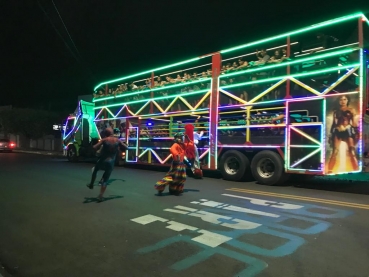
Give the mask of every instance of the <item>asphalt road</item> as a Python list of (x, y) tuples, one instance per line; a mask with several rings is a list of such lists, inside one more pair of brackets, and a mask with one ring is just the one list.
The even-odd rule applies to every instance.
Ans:
[(202, 180), (188, 179), (183, 196), (162, 195), (157, 196), (153, 186), (164, 174), (163, 172), (117, 167), (114, 171), (106, 193), (106, 202), (96, 203), (99, 186), (90, 191), (85, 187), (90, 177), (92, 163), (71, 164), (61, 159), (47, 156), (13, 153), (0, 153), (0, 265), (0, 276), (69, 276), (195, 276), (343, 276), (369, 276), (369, 205), (367, 184), (315, 182), (305, 185), (291, 183), (282, 187), (268, 187), (249, 182), (229, 182), (213, 177), (206, 177)]

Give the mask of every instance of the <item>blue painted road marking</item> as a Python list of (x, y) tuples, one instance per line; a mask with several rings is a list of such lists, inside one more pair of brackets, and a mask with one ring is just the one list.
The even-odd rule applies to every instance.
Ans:
[[(324, 232), (331, 227), (331, 223), (321, 219), (331, 219), (344, 218), (354, 213), (349, 211), (310, 204), (304, 204), (293, 202), (286, 203), (254, 198), (239, 197), (245, 199), (237, 202), (237, 206), (205, 199), (190, 202), (197, 208), (188, 207), (179, 205), (169, 209), (164, 209), (166, 213), (176, 213), (184, 220), (187, 216), (196, 217), (210, 224), (209, 231), (192, 226), (158, 217), (160, 222), (166, 222), (167, 228), (177, 231), (187, 229), (196, 235), (195, 237), (187, 236), (177, 236), (165, 239), (151, 246), (145, 247), (138, 250), (140, 254), (150, 253), (166, 247), (178, 242), (184, 242), (201, 247), (201, 251), (173, 264), (170, 268), (177, 271), (185, 270), (206, 260), (216, 254), (223, 255), (244, 263), (246, 267), (234, 276), (256, 276), (268, 266), (266, 262), (251, 255), (257, 255), (269, 258), (284, 257), (292, 254), (307, 241), (301, 235), (313, 235)], [(259, 234), (282, 239), (283, 243), (272, 249), (263, 248), (259, 245), (255, 245), (241, 241), (241, 237), (249, 234)], [(287, 220), (302, 221), (310, 225), (304, 228), (296, 226), (289, 226), (285, 224)], [(239, 250), (237, 251), (228, 249), (227, 245)], [(143, 220), (138, 217), (138, 221)]]

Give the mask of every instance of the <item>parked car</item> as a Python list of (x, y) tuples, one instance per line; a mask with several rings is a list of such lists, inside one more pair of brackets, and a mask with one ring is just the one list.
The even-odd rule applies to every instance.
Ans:
[(10, 141), (9, 139), (0, 139), (0, 151), (3, 151), (12, 152), (16, 145), (15, 143)]

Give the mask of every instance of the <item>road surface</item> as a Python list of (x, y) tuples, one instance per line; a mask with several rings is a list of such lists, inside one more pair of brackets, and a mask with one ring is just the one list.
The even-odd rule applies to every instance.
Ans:
[(314, 183), (304, 186), (289, 185), (273, 187), (263, 186), (250, 182), (230, 182), (214, 177), (206, 177), (202, 180), (188, 179), (185, 185), (185, 193), (181, 196), (164, 195), (159, 197), (154, 189), (155, 182), (163, 176), (164, 172), (119, 167), (114, 170), (111, 183), (106, 192), (106, 202), (96, 203), (99, 186), (91, 190), (85, 188), (91, 173), (92, 163), (71, 164), (62, 159), (48, 156), (0, 152), (0, 273), (6, 276), (64, 276), (216, 276), (369, 276), (369, 202), (367, 185), (348, 183)]

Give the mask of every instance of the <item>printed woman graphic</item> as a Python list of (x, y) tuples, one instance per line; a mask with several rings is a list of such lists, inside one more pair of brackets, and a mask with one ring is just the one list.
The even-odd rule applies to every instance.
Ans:
[(353, 170), (357, 170), (359, 168), (355, 150), (355, 146), (357, 142), (357, 124), (355, 118), (355, 110), (349, 107), (350, 101), (350, 97), (346, 95), (342, 95), (337, 100), (336, 107), (333, 113), (333, 120), (330, 133), (330, 144), (332, 148), (332, 153), (329, 161), (328, 168), (328, 173), (333, 173), (333, 170), (336, 164), (337, 157), (341, 143), (341, 142), (345, 142), (347, 146), (351, 165)]

